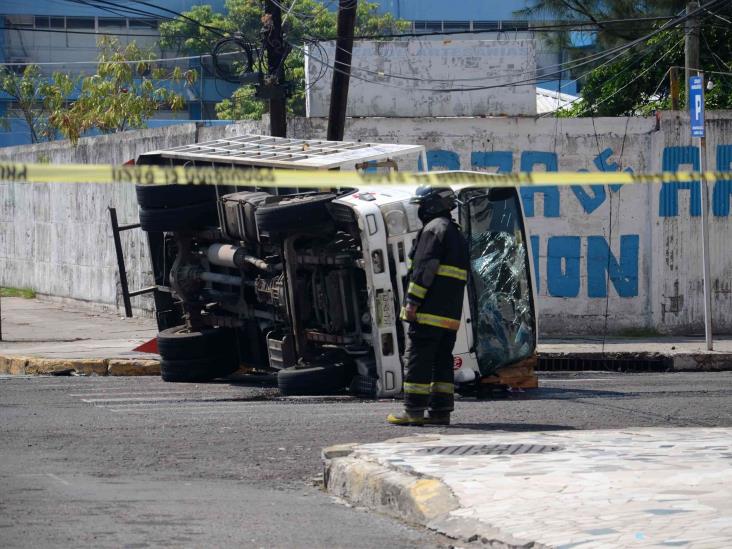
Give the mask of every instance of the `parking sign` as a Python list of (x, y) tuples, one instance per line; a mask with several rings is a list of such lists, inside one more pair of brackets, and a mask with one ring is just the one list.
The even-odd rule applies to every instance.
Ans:
[(690, 77), (689, 84), (690, 93), (689, 94), (689, 101), (691, 132), (692, 137), (705, 137), (704, 126), (704, 101), (703, 78), (699, 76)]

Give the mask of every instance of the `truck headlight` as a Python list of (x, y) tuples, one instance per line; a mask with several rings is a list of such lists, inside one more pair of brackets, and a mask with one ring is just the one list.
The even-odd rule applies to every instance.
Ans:
[(407, 233), (409, 229), (407, 217), (406, 213), (400, 204), (396, 204), (381, 207), (388, 233), (391, 236), (397, 236)]

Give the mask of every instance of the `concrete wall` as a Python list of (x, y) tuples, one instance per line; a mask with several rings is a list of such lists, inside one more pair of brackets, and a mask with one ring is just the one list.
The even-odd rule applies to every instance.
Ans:
[[(653, 186), (581, 186), (525, 188), (521, 192), (535, 254), (541, 329), (543, 335), (593, 335), (638, 330), (672, 333), (701, 333), (703, 315), (699, 202), (700, 184), (668, 184)], [(345, 135), (348, 140), (425, 144), (431, 168), (501, 171), (620, 171), (650, 172), (688, 170), (697, 162), (686, 119), (666, 112), (658, 118), (538, 119), (530, 118), (349, 119)], [(0, 285), (27, 286), (44, 293), (120, 306), (114, 251), (109, 228), (107, 206), (118, 207), (121, 223), (136, 221), (134, 190), (131, 186), (40, 185), (0, 184)], [(76, 150), (64, 142), (0, 150), (0, 160), (70, 162), (123, 162), (142, 152), (240, 133), (267, 131), (259, 123), (219, 128), (200, 128), (190, 125), (83, 140)], [(715, 331), (732, 333), (732, 254), (728, 254), (731, 222), (732, 181), (722, 181), (710, 186), (710, 227)], [(708, 168), (732, 171), (732, 112), (708, 113)], [(133, 289), (150, 283), (149, 265), (141, 231), (122, 236)], [(324, 119), (298, 119), (291, 122), (289, 134), (294, 137), (324, 137), (327, 123)]]
[[(108, 207), (116, 207), (120, 224), (137, 223), (138, 217), (134, 186), (124, 184), (90, 185), (86, 184), (54, 185), (0, 183), (0, 285), (31, 288), (42, 294), (82, 301), (121, 310), (122, 305), (116, 259), (111, 231)], [(64, 163), (122, 163), (148, 151), (250, 132), (261, 133), (258, 123), (205, 127), (189, 123), (169, 127), (81, 139), (77, 148), (65, 141), (0, 149), (0, 161)], [(145, 235), (140, 229), (121, 233), (130, 289), (137, 289), (150, 285), (152, 276)], [(146, 296), (133, 298), (133, 308), (151, 310), (151, 299)]]
[[(533, 81), (536, 71), (536, 47), (533, 39), (507, 40), (453, 40), (411, 39), (395, 41), (359, 41), (354, 45), (351, 84), (349, 91), (347, 114), (351, 116), (422, 117), (504, 115), (532, 115), (536, 113), (535, 85), (506, 86), (509, 82)], [(309, 117), (328, 117), (335, 43), (322, 43), (324, 51), (311, 47), (305, 57), (307, 81), (306, 108)], [(488, 89), (455, 92), (450, 90), (488, 86)], [(430, 90), (447, 90), (436, 93)]]

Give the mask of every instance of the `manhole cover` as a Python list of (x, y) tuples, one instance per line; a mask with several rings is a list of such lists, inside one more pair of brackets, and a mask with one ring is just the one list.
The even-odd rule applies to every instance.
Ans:
[(474, 455), (511, 455), (530, 454), (547, 453), (562, 450), (563, 448), (558, 446), (523, 444), (495, 444), (491, 445), (471, 445), (449, 446), (432, 447), (419, 450), (417, 453), (423, 455), (465, 456)]

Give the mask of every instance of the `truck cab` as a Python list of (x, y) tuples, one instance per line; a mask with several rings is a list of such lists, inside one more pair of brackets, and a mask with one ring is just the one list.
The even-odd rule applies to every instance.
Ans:
[[(409, 203), (417, 185), (362, 185), (314, 190), (233, 186), (225, 184), (214, 186), (137, 187), (142, 229), (147, 230), (156, 284), (156, 314), (160, 331), (158, 341), (163, 379), (170, 381), (203, 381), (228, 375), (240, 367), (276, 370), (282, 394), (323, 394), (350, 389), (353, 393), (381, 397), (395, 396), (402, 390), (406, 329), (397, 315), (404, 298), (408, 254), (421, 229), (415, 205)], [(453, 213), (468, 239), (471, 268), (464, 298), (463, 317), (454, 352), (457, 383), (468, 386), (501, 379), (501, 374), (519, 365), (525, 369), (535, 360), (537, 326), (529, 241), (526, 236), (521, 205), (516, 189), (461, 184), (458, 171), (430, 176), (452, 180), (461, 205)], [(425, 166), (424, 149), (419, 146), (297, 140), (259, 136), (246, 136), (143, 154), (137, 164), (297, 169), (355, 169), (365, 171), (414, 167), (418, 157)]]

